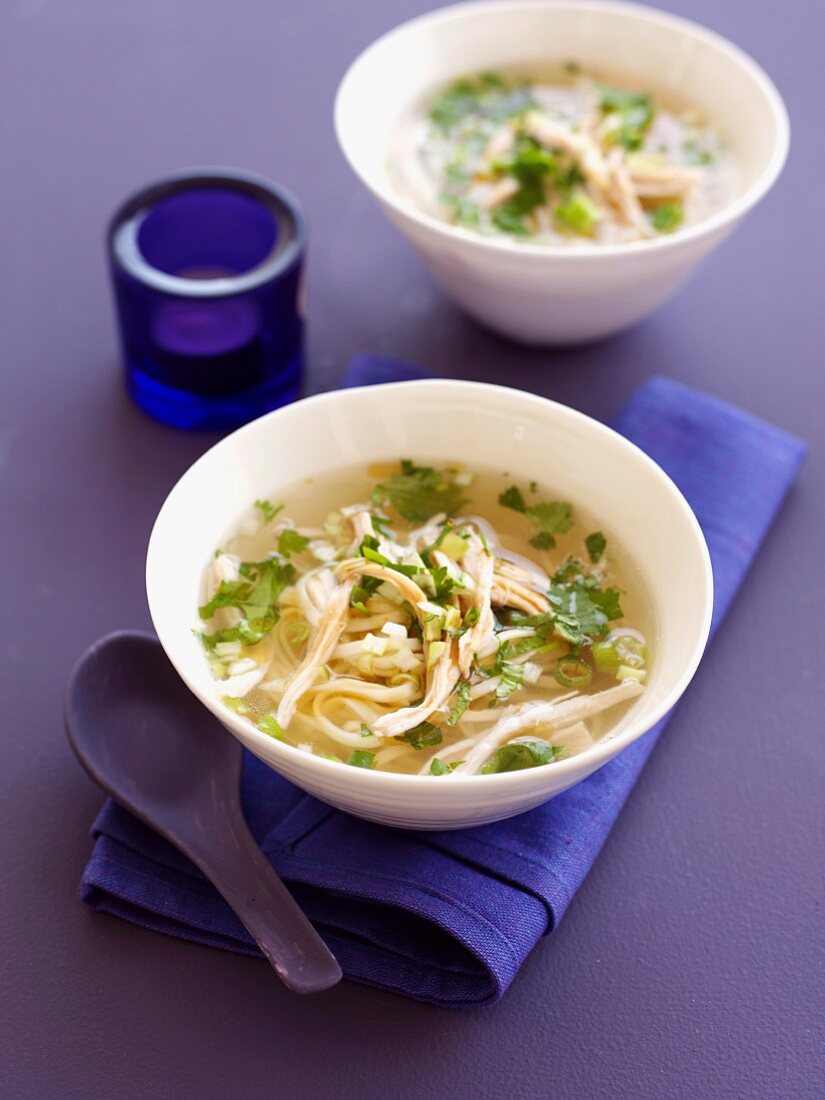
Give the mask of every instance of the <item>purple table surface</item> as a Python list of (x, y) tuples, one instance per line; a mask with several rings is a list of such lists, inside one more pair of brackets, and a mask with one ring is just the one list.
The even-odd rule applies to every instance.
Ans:
[[(673, 0), (671, 7), (732, 37), (767, 67), (786, 98), (796, 134), (789, 165), (777, 189), (677, 298), (633, 331), (599, 346), (561, 353), (522, 350), (479, 330), (445, 300), (341, 160), (332, 132), (331, 100), (344, 67), (373, 37), (426, 7), (426, 1), (142, 0), (6, 0), (0, 9), (0, 255), (5, 273), (1, 307), (0, 513), (3, 578), (0, 929), (0, 1094), (4, 1098), (337, 1097), (810, 1097), (823, 1095), (825, 756), (822, 733), (825, 509), (822, 257), (822, 47), (825, 13), (820, 0)], [(102, 798), (71, 757), (60, 720), (64, 679), (78, 653), (114, 627), (148, 627), (142, 573), (149, 527), (168, 488), (213, 439), (177, 433), (143, 418), (122, 393), (102, 238), (106, 216), (136, 186), (181, 166), (222, 162), (268, 173), (302, 197), (311, 223), (309, 389), (332, 387), (352, 354), (367, 348), (418, 360), (446, 374), (521, 385), (608, 419), (647, 376), (662, 372), (742, 405), (812, 442), (812, 455), (742, 592), (588, 879), (556, 934), (538, 946), (505, 1000), (491, 1009), (449, 1013), (348, 984), (311, 1000), (292, 997), (262, 963), (170, 940), (82, 909), (75, 892), (90, 847), (86, 832)]]

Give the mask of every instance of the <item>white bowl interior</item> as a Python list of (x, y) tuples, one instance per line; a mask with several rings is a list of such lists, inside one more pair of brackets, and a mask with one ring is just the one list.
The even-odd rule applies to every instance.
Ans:
[(697, 107), (730, 144), (737, 164), (742, 195), (782, 164), (787, 135), (784, 107), (769, 78), (747, 55), (723, 38), (695, 24), (641, 5), (582, 2), (576, 3), (524, 2), (459, 4), (410, 21), (376, 41), (355, 61), (342, 82), (336, 106), (336, 125), (342, 146), (355, 171), (378, 193), (399, 203), (387, 171), (387, 155), (399, 120), (428, 95), (458, 77), (482, 70), (550, 66), (574, 59), (595, 70), (664, 96), (676, 103)]
[(193, 637), (204, 569), (216, 549), (257, 497), (274, 497), (301, 478), (321, 475), (337, 469), (406, 456), (438, 462), (452, 460), (509, 471), (515, 482), (539, 479), (562, 498), (586, 506), (609, 536), (631, 551), (640, 578), (651, 596), (656, 637), (652, 672), (647, 689), (613, 736), (626, 729), (628, 740), (650, 726), (678, 697), (694, 671), (706, 639), (712, 598), (708, 552), (694, 516), (673, 484), (648, 457), (611, 430), (564, 406), (518, 391), (475, 383), (436, 380), (338, 391), (301, 401), (257, 420), (222, 441), (192, 466), (172, 491), (160, 513), (151, 538), (147, 562), (147, 587), (151, 614), (161, 642), (187, 684), (255, 749), (255, 738), (268, 742), (267, 755), (300, 755), (302, 768), (328, 764), (248, 730), (220, 702), (199, 641)]

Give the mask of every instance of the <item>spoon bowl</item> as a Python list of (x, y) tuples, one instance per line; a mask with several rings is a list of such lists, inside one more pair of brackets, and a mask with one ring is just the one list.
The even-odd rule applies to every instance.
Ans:
[(186, 854), (227, 900), (283, 981), (292, 990), (303, 993), (322, 990), (336, 984), (342, 976), (339, 965), (268, 862), (246, 826), (240, 804), (242, 747), (187, 691), (154, 638), (141, 633), (119, 632), (100, 640), (83, 655), (69, 678), (64, 715), (70, 744), (89, 776), (120, 804)]

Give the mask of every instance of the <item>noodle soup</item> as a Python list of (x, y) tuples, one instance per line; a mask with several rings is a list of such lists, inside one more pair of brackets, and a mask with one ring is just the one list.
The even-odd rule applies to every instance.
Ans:
[(586, 513), (533, 482), (522, 484), (499, 472), (430, 466), (408, 460), (341, 473), (295, 487), (280, 500), (259, 500), (216, 554), (205, 573), (201, 613), (203, 645), (225, 703), (268, 735), (306, 751), (350, 766), (438, 777), (495, 773), (545, 765), (586, 749), (618, 723), (644, 689), (649, 657), (645, 611), (630, 563)]
[(574, 64), (545, 76), (487, 73), (456, 81), (418, 109), (399, 126), (391, 158), (391, 170), (397, 190), (424, 211), (483, 234), (550, 245), (616, 243), (654, 238), (702, 220), (726, 206), (736, 194), (734, 165), (720, 137), (688, 106), (667, 104), (643, 90), (594, 78)]

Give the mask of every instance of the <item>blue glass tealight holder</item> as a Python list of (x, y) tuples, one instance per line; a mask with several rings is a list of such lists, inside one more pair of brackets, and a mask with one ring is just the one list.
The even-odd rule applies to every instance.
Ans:
[(294, 399), (300, 394), (303, 368), (302, 278), (307, 236), (304, 218), (296, 201), (277, 185), (255, 175), (220, 169), (203, 169), (167, 178), (130, 197), (114, 214), (108, 230), (108, 248), (121, 336), (128, 391), (137, 404), (156, 419), (181, 428), (230, 429)]

